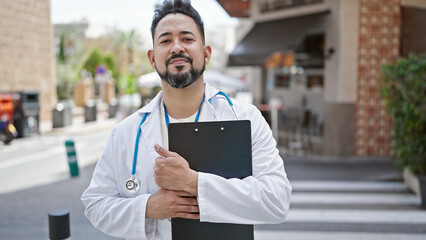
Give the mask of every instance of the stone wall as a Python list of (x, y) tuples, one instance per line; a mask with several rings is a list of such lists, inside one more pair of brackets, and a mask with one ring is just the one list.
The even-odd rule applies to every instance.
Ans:
[(39, 100), (41, 107), (41, 111), (40, 116), (41, 120), (51, 120), (51, 112), (56, 102), (56, 95), (53, 44), (53, 29), (50, 17), (50, 0), (0, 0), (0, 83), (0, 92), (11, 91), (35, 91), (39, 92)]
[(391, 139), (392, 120), (387, 114), (384, 100), (381, 97), (379, 91), (381, 79), (381, 66), (395, 61), (400, 54), (401, 7), (401, 0), (395, 0), (381, 1), (375, 0), (360, 0), (359, 11), (358, 73), (357, 84), (357, 97), (355, 115), (355, 147), (357, 155), (380, 155), (382, 156), (393, 155), (393, 149)]

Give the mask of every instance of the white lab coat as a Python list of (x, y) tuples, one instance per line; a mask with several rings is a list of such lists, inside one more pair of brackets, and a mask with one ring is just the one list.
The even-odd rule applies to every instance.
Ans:
[[(160, 189), (155, 182), (153, 171), (155, 160), (159, 156), (154, 149), (154, 145), (162, 143), (159, 105), (163, 96), (161, 91), (149, 104), (122, 121), (113, 128), (106, 146), (96, 166), (90, 185), (82, 195), (81, 199), (86, 208), (84, 213), (95, 227), (112, 236), (129, 239), (171, 239), (171, 224), (168, 219), (160, 220), (145, 218), (145, 213), (147, 201), (150, 196)], [(200, 222), (211, 222), (253, 224), (278, 223), (283, 222), (288, 212), (290, 203), (291, 187), (285, 172), (283, 162), (276, 147), (276, 143), (268, 125), (257, 108), (252, 105), (233, 100), (235, 110), (240, 120), (251, 120), (253, 175), (242, 179), (225, 179), (216, 175), (200, 172), (198, 179), (198, 201), (200, 212)], [(237, 119), (226, 99), (220, 95), (216, 95), (218, 91), (206, 84), (205, 93), (206, 100), (202, 106), (199, 121), (232, 120)], [(129, 193), (125, 188), (125, 183), (131, 175), (133, 154), (137, 132), (143, 113), (150, 113), (142, 126), (138, 152), (136, 176), (141, 182), (141, 186), (137, 193)]]

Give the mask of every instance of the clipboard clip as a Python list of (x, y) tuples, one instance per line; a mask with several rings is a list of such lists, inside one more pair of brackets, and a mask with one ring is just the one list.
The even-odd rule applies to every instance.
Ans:
[[(223, 131), (226, 129), (222, 126), (221, 128), (220, 126), (220, 130)], [(197, 132), (200, 130), (197, 128), (195, 128), (194, 131)]]

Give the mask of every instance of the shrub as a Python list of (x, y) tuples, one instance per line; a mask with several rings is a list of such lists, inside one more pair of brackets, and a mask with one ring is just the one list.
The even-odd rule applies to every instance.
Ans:
[(121, 74), (118, 86), (120, 90), (121, 90), (123, 94), (132, 94), (137, 93), (138, 89), (137, 88), (137, 80), (135, 76), (129, 73), (123, 75), (122, 76)]
[(398, 159), (398, 165), (401, 167), (408, 167), (414, 174), (426, 175), (426, 74), (426, 55), (417, 56), (411, 55), (407, 58), (399, 58), (395, 64), (390, 64), (382, 67), (383, 79), (381, 89), (381, 93), (386, 102), (387, 108), (393, 119), (393, 124), (395, 144), (395, 152)]
[(73, 88), (75, 84), (79, 80), (78, 69), (79, 68), (74, 65), (57, 62), (56, 67), (56, 84), (58, 101), (59, 100), (71, 99), (73, 95)]

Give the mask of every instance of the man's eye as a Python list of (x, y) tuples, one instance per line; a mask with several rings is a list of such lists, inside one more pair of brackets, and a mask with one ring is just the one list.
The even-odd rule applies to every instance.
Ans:
[(190, 38), (184, 38), (184, 41), (192, 41), (194, 39)]
[(164, 40), (159, 43), (167, 43), (171, 41), (168, 40)]

